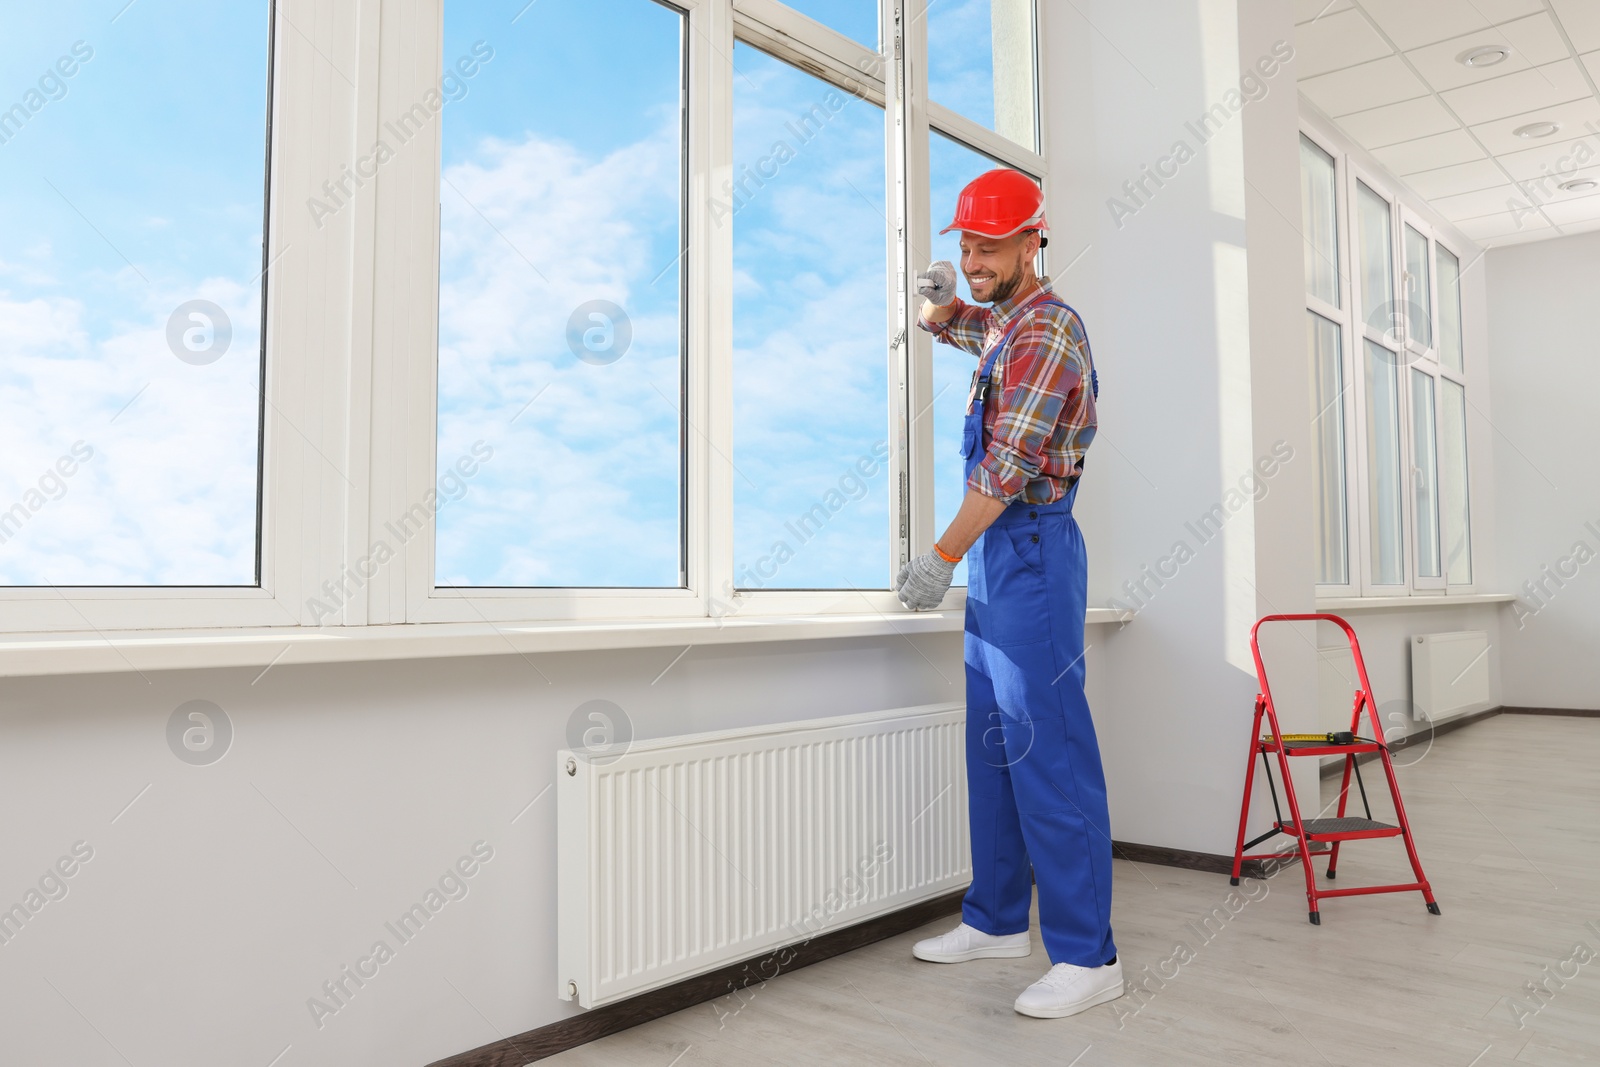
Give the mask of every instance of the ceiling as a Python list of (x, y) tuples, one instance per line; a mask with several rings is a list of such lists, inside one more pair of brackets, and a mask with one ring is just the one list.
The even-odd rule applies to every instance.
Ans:
[[(1487, 247), (1600, 229), (1600, 184), (1587, 190), (1562, 191), (1560, 183), (1589, 178), (1600, 183), (1600, 0), (1295, 0), (1298, 88), (1311, 103), (1467, 236)], [(1498, 63), (1468, 66), (1459, 57), (1479, 49), (1509, 50)]]

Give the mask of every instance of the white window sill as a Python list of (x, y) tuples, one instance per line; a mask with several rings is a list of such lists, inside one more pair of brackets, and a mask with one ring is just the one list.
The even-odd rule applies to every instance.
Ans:
[[(0, 638), (0, 677), (10, 677), (229, 667), (266, 667), (283, 665), (742, 643), (960, 632), (964, 611), (953, 609), (932, 612), (504, 624), (450, 623), (340, 627), (282, 627), (171, 631), (131, 631), (18, 635)], [(1086, 622), (1091, 625), (1119, 622), (1122, 614), (1112, 609), (1089, 609)]]
[(1408, 610), (1457, 607), (1512, 602), (1517, 595), (1508, 593), (1451, 594), (1423, 594), (1404, 596), (1318, 597), (1315, 602), (1317, 612), (1329, 612), (1372, 610)]

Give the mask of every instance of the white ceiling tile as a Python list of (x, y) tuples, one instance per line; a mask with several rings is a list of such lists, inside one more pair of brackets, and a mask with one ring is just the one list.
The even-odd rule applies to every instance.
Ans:
[(1301, 78), (1297, 86), (1312, 103), (1333, 117), (1427, 95), (1428, 87), (1412, 73), (1400, 57), (1392, 56), (1355, 67), (1309, 79)]
[(1363, 7), (1401, 49), (1406, 50), (1491, 27), (1495, 24), (1542, 11), (1542, 0), (1371, 0), (1363, 0)]
[(1463, 122), (1471, 125), (1590, 96), (1589, 85), (1576, 61), (1568, 59), (1446, 91), (1440, 95)]
[(1554, 235), (1550, 223), (1538, 214), (1519, 214), (1515, 216), (1508, 211), (1454, 223), (1463, 234), (1476, 241), (1542, 230)]
[(1417, 171), (1434, 169), (1453, 164), (1484, 158), (1484, 153), (1465, 131), (1458, 130), (1376, 149), (1372, 154), (1394, 173), (1404, 176)]
[(1559, 226), (1600, 220), (1600, 195), (1591, 194), (1569, 197), (1544, 205), (1543, 211), (1550, 220)]
[(1471, 162), (1431, 170), (1416, 172), (1406, 176), (1405, 182), (1419, 195), (1428, 200), (1494, 187), (1505, 183), (1505, 174), (1493, 160), (1481, 159)]
[(1461, 128), (1455, 119), (1432, 95), (1344, 116), (1338, 120), (1339, 126), (1362, 146), (1371, 149)]
[[(1472, 132), (1492, 155), (1516, 152), (1538, 145), (1540, 140), (1556, 140), (1600, 133), (1600, 101), (1591, 96), (1585, 99), (1527, 112), (1470, 127)], [(1547, 138), (1530, 139), (1517, 136), (1511, 131), (1540, 121), (1558, 124), (1560, 131)]]
[(1295, 0), (1295, 20), (1297, 24), (1305, 23), (1326, 15), (1349, 9), (1352, 5), (1350, 0)]
[(1561, 226), (1562, 234), (1569, 235), (1600, 230), (1600, 218), (1579, 223), (1566, 223)]
[(1598, 82), (1600, 82), (1600, 51), (1595, 51), (1581, 56), (1591, 75)]
[(1530, 213), (1538, 207), (1518, 185), (1506, 184), (1497, 187), (1430, 200), (1430, 205), (1448, 219), (1455, 222), (1507, 211)]
[(1519, 180), (1539, 178), (1557, 174), (1564, 181), (1576, 171), (1600, 160), (1600, 136), (1586, 131), (1583, 137), (1560, 141), (1517, 152), (1502, 154), (1496, 157), (1512, 177)]
[(1497, 248), (1554, 239), (1563, 236), (1561, 232), (1553, 228), (1546, 227), (1535, 230), (1517, 232), (1486, 239), (1480, 242), (1485, 248)]
[(1295, 28), (1296, 68), (1300, 78), (1312, 77), (1393, 54), (1393, 50), (1372, 27), (1360, 11), (1353, 8), (1326, 16)]
[(1593, 0), (1551, 0), (1556, 13), (1576, 49), (1581, 52), (1600, 48), (1600, 5)]
[[(1406, 52), (1406, 56), (1434, 89), (1441, 91), (1501, 76), (1570, 57), (1570, 53), (1548, 14), (1539, 14)], [(1468, 67), (1458, 61), (1458, 56), (1470, 50), (1489, 45), (1508, 45), (1513, 52), (1506, 60), (1496, 65), (1478, 68)]]

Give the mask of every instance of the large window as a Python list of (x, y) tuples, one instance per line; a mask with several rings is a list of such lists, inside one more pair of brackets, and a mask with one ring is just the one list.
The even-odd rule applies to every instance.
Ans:
[(1341, 281), (1337, 167), (1334, 157), (1308, 138), (1301, 136), (1302, 222), (1307, 300), (1308, 347), (1313, 394), (1312, 434), (1315, 444), (1314, 492), (1317, 505), (1316, 541), (1319, 584), (1343, 586), (1351, 581), (1347, 500), (1347, 424), (1349, 412), (1345, 350), (1348, 319), (1347, 288)]
[[(945, 217), (960, 187), (985, 168), (1011, 164), (1039, 177), (1033, 0), (969, 0), (927, 6), (900, 28), (882, 20), (878, 5), (847, 0), (703, 0), (678, 7), (661, 0), (609, 0), (587, 5), (446, 1), (441, 57), (462, 75), (443, 105), (438, 274), (437, 444), (412, 495), (449, 480), (458, 493), (439, 502), (431, 561), (408, 569), (408, 619), (461, 619), (892, 609), (888, 586), (901, 560), (928, 549), (959, 503), (962, 478), (954, 443), (972, 362), (921, 335), (902, 279), (938, 256), (955, 259), (954, 238), (931, 239), (930, 200)], [(733, 47), (716, 43), (731, 19)], [(471, 477), (451, 475), (465, 456)]]
[(583, 4), (535, 4), (524, 11), (510, 34), (499, 6), (446, 2), (442, 53), (453, 78), (442, 109), (437, 476), (454, 489), (437, 511), (437, 583), (442, 586), (679, 586), (683, 584), (682, 546), (684, 106), (684, 14), (648, 0), (588, 0)]
[[(176, 0), (121, 11), (77, 4), (8, 4), (0, 47), (4, 99), (0, 101), (0, 586), (254, 586), (259, 578), (258, 502), (261, 484), (266, 123), (270, 30), (268, 4)], [(279, 414), (276, 431), (294, 434)]]
[(931, 240), (961, 185), (994, 164), (1048, 179), (1039, 144), (1035, 0), (583, 0), (459, 0), (383, 6), (383, 19), (339, 1), (11, 5), (0, 47), (0, 229), (0, 631), (84, 631), (176, 627), (619, 621), (898, 611), (889, 584), (903, 562), (930, 549), (963, 483), (952, 437), (972, 365), (918, 330), (911, 276), (954, 240)]
[[(1466, 412), (1468, 405), (1462, 335), (1459, 257), (1439, 241), (1426, 221), (1307, 134), (1301, 142), (1303, 224), (1315, 458), (1314, 491), (1319, 589), (1326, 594), (1383, 595), (1471, 591), (1472, 578)], [(1340, 265), (1348, 247), (1355, 284), (1346, 285)]]
[(886, 314), (884, 115), (882, 109), (741, 42), (734, 49), (734, 173), (742, 178), (720, 223), (733, 229), (734, 540), (736, 589), (885, 588), (889, 505), (888, 374), (882, 339)]

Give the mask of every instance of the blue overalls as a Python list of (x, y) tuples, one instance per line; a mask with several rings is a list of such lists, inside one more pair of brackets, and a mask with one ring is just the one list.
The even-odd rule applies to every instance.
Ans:
[[(1077, 481), (1061, 499), (1048, 505), (1012, 502), (970, 549), (964, 644), (967, 697), (967, 766), (973, 881), (963, 901), (963, 922), (982, 931), (1000, 936), (1029, 930), (1030, 866), (1038, 889), (1041, 935), (1051, 962), (1098, 968), (1116, 956), (1110, 925), (1112, 854), (1105, 780), (1085, 692), (1084, 633), (1087, 595), (1086, 550), (1072, 507)], [(1073, 310), (1057, 300), (1043, 299), (1018, 310), (1009, 329), (983, 360), (973, 401), (965, 417), (961, 452), (968, 478), (987, 452), (982, 418), (992, 366), (1024, 316), (1047, 304)], [(1098, 391), (1091, 358), (1091, 387)]]

